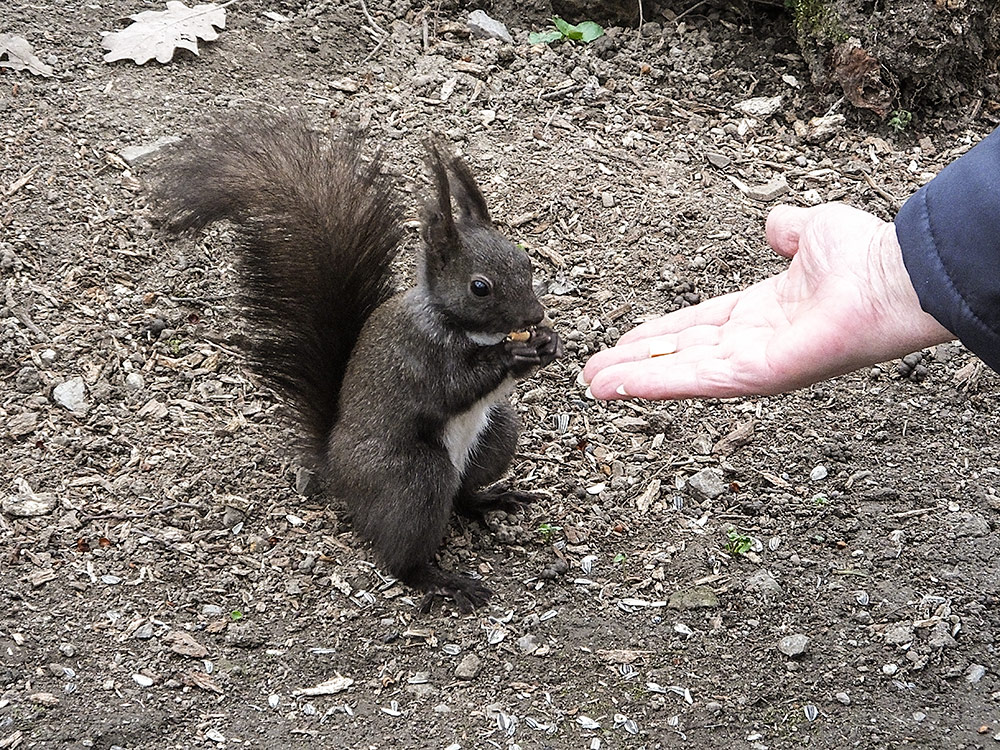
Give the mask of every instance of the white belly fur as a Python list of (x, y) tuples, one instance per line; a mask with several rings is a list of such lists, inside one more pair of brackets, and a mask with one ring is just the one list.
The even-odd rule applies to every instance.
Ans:
[(514, 379), (507, 379), (497, 388), (472, 405), (469, 409), (450, 419), (443, 430), (443, 442), (456, 469), (460, 476), (464, 473), (471, 455), (478, 444), (480, 436), (489, 424), (490, 413), (497, 404), (507, 401), (514, 388)]

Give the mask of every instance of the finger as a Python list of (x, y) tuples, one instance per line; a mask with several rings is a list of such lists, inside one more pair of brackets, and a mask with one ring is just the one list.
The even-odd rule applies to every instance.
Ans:
[(678, 333), (649, 337), (626, 343), (620, 343), (614, 347), (597, 353), (588, 361), (580, 378), (582, 384), (588, 383), (604, 368), (617, 364), (667, 356), (676, 356), (678, 352), (683, 352), (693, 347), (713, 346), (719, 342), (721, 335), (721, 327), (713, 325), (697, 325), (683, 330)]
[(656, 400), (694, 398), (722, 398), (746, 394), (745, 389), (736, 379), (729, 361), (724, 359), (703, 356), (671, 361), (669, 357), (614, 365), (599, 372), (590, 385), (590, 393), (597, 399), (643, 398)]
[(768, 243), (777, 253), (785, 257), (792, 257), (798, 250), (801, 235), (805, 226), (814, 213), (813, 209), (786, 205), (778, 205), (771, 209), (766, 220), (765, 230)]
[(686, 307), (640, 325), (623, 335), (618, 343), (625, 344), (645, 338), (678, 332), (690, 327), (700, 325), (721, 325), (727, 321), (742, 292), (734, 292), (722, 296), (713, 298), (692, 306)]

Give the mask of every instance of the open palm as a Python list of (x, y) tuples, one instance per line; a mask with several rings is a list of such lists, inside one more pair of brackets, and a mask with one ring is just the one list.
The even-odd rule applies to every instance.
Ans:
[(773, 249), (792, 260), (785, 271), (742, 290), (689, 307), (644, 324), (624, 335), (615, 347), (598, 353), (588, 362), (582, 376), (595, 397), (605, 399), (631, 397), (658, 399), (736, 396), (784, 392), (955, 338), (922, 310), (905, 269), (893, 226), (867, 213), (841, 204), (829, 204), (808, 209), (782, 206), (773, 210), (767, 220), (767, 238)]

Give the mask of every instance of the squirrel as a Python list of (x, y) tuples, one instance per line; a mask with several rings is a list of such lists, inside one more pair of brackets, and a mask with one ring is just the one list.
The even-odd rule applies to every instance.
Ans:
[(239, 121), (175, 144), (159, 159), (151, 197), (163, 226), (175, 233), (197, 231), (218, 220), (229, 219), (237, 231), (240, 296), (250, 331), (248, 357), (254, 370), (292, 406), (309, 452), (331, 492), (344, 502), (355, 531), (370, 543), (380, 564), (400, 580), (425, 594), (420, 608), (427, 612), (435, 596), (450, 597), (464, 614), (485, 603), (493, 593), (482, 582), (441, 569), (434, 560), (453, 511), (481, 517), (489, 509), (519, 509), (535, 497), (496, 485), (512, 462), (521, 426), (510, 399), (515, 383), (562, 355), (562, 345), (533, 289), (530, 257), (495, 228), (482, 193), (467, 165), (435, 140), (425, 143), (432, 187), (421, 203), (420, 232), (423, 248), (414, 287), (398, 293), (392, 266), (405, 235), (404, 214), (379, 154), (365, 160), (360, 136), (322, 137), (298, 117), (267, 115)]

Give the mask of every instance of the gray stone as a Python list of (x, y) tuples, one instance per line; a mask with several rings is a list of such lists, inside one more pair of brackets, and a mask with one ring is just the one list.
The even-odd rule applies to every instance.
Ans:
[(832, 114), (834, 115), (812, 118), (807, 125), (804, 137), (807, 142), (813, 144), (817, 144), (825, 142), (833, 138), (842, 128), (846, 120), (845, 116), (840, 114)]
[(962, 515), (962, 520), (954, 531), (956, 535), (962, 537), (981, 537), (989, 535), (991, 531), (990, 525), (987, 519), (978, 514), (972, 513), (966, 513)]
[(789, 192), (790, 188), (784, 174), (780, 174), (764, 185), (748, 187), (746, 193), (749, 198), (763, 202), (773, 201)]
[(933, 627), (930, 635), (928, 639), (928, 644), (931, 648), (940, 649), (953, 647), (957, 645), (956, 640), (952, 637), (948, 623), (943, 621), (938, 621)]
[(23, 479), (17, 479), (18, 491), (17, 495), (11, 495), (4, 499), (0, 507), (6, 515), (20, 517), (32, 517), (45, 515), (53, 511), (58, 503), (55, 495), (48, 493), (35, 493)]
[(790, 658), (796, 658), (805, 654), (809, 648), (810, 640), (808, 637), (802, 634), (793, 634), (781, 638), (777, 646), (779, 651)]
[(144, 385), (145, 385), (144, 380), (141, 374), (137, 372), (129, 372), (125, 379), (125, 388), (131, 392), (137, 392), (143, 389)]
[(497, 39), (511, 44), (513, 40), (504, 24), (492, 18), (482, 10), (474, 10), (469, 15), (467, 26), (472, 33), (479, 37)]
[(78, 416), (83, 416), (89, 411), (90, 405), (85, 401), (86, 387), (81, 376), (76, 376), (54, 387), (52, 394), (53, 402)]
[(726, 492), (727, 488), (719, 469), (707, 468), (698, 472), (689, 478), (686, 483), (687, 489), (696, 500), (703, 501), (715, 499)]
[(522, 653), (531, 654), (538, 650), (540, 645), (536, 636), (532, 634), (528, 634), (523, 636), (517, 640), (517, 644)]
[(310, 497), (318, 494), (322, 489), (322, 485), (315, 472), (306, 467), (299, 466), (294, 469), (294, 480), (295, 490), (298, 494), (306, 497)]
[(727, 156), (717, 152), (707, 152), (706, 157), (709, 163), (713, 166), (720, 169), (724, 169), (731, 165), (731, 159)]
[(782, 97), (780, 95), (771, 97), (754, 97), (735, 104), (734, 108), (747, 116), (765, 119), (776, 113), (780, 109), (782, 102)]
[(156, 153), (165, 146), (181, 140), (178, 136), (164, 136), (148, 144), (125, 147), (119, 153), (122, 159), (130, 165), (136, 165), (147, 159)]
[(986, 667), (978, 664), (971, 664), (966, 671), (965, 680), (972, 684), (980, 682), (987, 672)]
[(770, 601), (774, 601), (782, 598), (784, 594), (783, 590), (771, 573), (766, 570), (758, 570), (745, 582), (745, 590), (751, 593), (756, 594), (765, 600)]
[(909, 625), (904, 623), (900, 623), (888, 629), (884, 635), (886, 643), (890, 645), (903, 645), (911, 642), (914, 637), (913, 628)]
[(828, 470), (824, 465), (820, 464), (813, 468), (811, 472), (809, 477), (811, 481), (820, 481), (824, 479), (828, 476)]
[(8, 427), (11, 436), (17, 438), (22, 437), (31, 433), (36, 429), (38, 421), (38, 417), (37, 413), (30, 411), (26, 411), (13, 417), (9, 420)]
[(458, 680), (470, 681), (476, 678), (479, 674), (482, 668), (481, 660), (474, 654), (467, 654), (461, 661), (455, 669), (455, 675)]
[(707, 609), (719, 607), (720, 603), (717, 594), (709, 586), (696, 586), (688, 589), (675, 592), (669, 597), (668, 608), (682, 610)]

